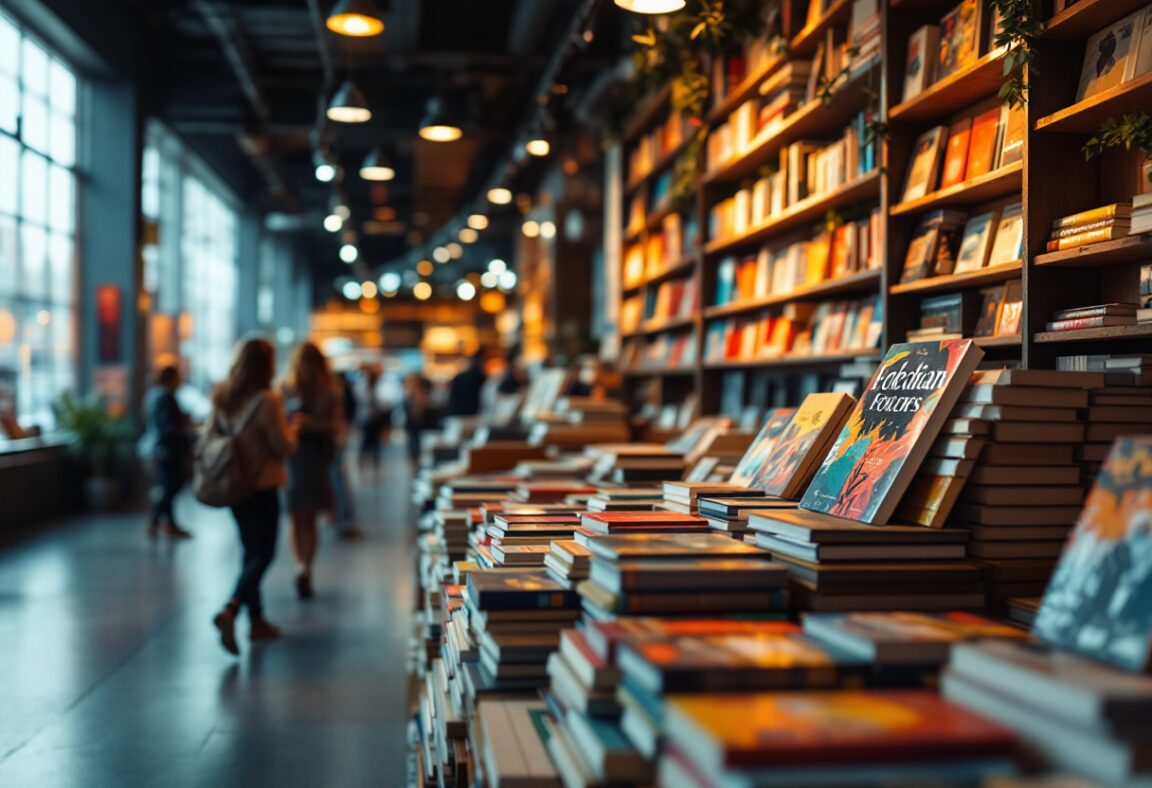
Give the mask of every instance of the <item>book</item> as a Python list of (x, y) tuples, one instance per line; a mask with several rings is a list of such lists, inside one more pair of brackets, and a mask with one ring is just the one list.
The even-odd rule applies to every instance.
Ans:
[(752, 545), (735, 540), (725, 535), (709, 534), (627, 534), (597, 537), (589, 542), (588, 547), (593, 555), (610, 560), (642, 559), (651, 558), (683, 558), (724, 559), (741, 556), (756, 556), (765, 557), (764, 551)]
[(942, 18), (940, 25), (940, 39), (936, 69), (936, 79), (941, 80), (969, 66), (978, 58), (981, 45), (982, 29), (981, 13), (983, 4), (977, 0), (962, 0), (959, 4)]
[(1144, 8), (1136, 12), (1139, 35), (1139, 40), (1133, 72), (1133, 78), (1139, 77), (1152, 72), (1152, 6), (1145, 6)]
[(1117, 86), (1133, 78), (1136, 62), (1136, 42), (1138, 34), (1139, 13), (1132, 13), (1091, 36), (1087, 42), (1076, 98), (1077, 102)]
[(1000, 107), (996, 106), (973, 117), (970, 142), (964, 179), (969, 180), (985, 174), (993, 170), (996, 165), (997, 144), (999, 139), (1001, 112)]
[(787, 426), (794, 412), (794, 408), (778, 408), (770, 410), (761, 429), (739, 462), (730, 479), (731, 483), (744, 486), (757, 487), (753, 482), (780, 435)]
[(804, 632), (811, 637), (859, 658), (882, 664), (941, 664), (946, 662), (954, 644), (971, 640), (994, 639), (1023, 640), (1029, 637), (1026, 631), (974, 614), (963, 612), (928, 613), (922, 612), (857, 612), (853, 613), (815, 613), (804, 616)]
[(914, 98), (933, 83), (936, 56), (939, 45), (939, 26), (928, 24), (918, 29), (910, 36), (908, 41), (902, 101), (906, 102)]
[(1005, 207), (1001, 213), (991, 251), (989, 255), (988, 265), (992, 266), (1010, 263), (1022, 259), (1023, 253), (1023, 227), (1022, 204), (1018, 202)]
[(1130, 234), (1127, 226), (1113, 225), (1078, 232), (1074, 234), (1052, 239), (1046, 243), (1046, 252), (1054, 252), (1086, 245), (1126, 237)]
[(994, 287), (981, 290), (981, 302), (979, 315), (972, 334), (976, 337), (989, 337), (994, 336), (1004, 292), (1002, 287)]
[(1102, 220), (1114, 219), (1126, 219), (1131, 216), (1132, 206), (1128, 203), (1112, 203), (1085, 211), (1061, 217), (1052, 222), (1052, 231), (1074, 228), (1081, 228)]
[(544, 571), (538, 569), (512, 572), (491, 571), (470, 573), (467, 580), (466, 593), (469, 602), (481, 610), (520, 610), (553, 609), (574, 607), (578, 604), (575, 594), (547, 576)]
[(1022, 160), (1024, 139), (1027, 130), (1025, 113), (1023, 107), (1010, 107), (1006, 104), (1001, 107), (1001, 124), (1002, 130), (1000, 151), (997, 166), (1003, 168)]
[(987, 260), (991, 245), (993, 228), (997, 219), (997, 212), (993, 211), (971, 217), (965, 226), (953, 273), (964, 273), (978, 270), (984, 267)]
[(1020, 279), (1013, 279), (1004, 284), (1004, 292), (996, 325), (995, 336), (1012, 336), (1020, 334), (1020, 327), (1022, 315), (1022, 284)]
[(922, 134), (916, 141), (903, 192), (902, 201), (908, 201), (921, 198), (935, 189), (940, 162), (941, 150), (946, 130), (943, 126), (937, 126)]
[(799, 504), (804, 509), (870, 523), (887, 523), (896, 506), (984, 353), (970, 340), (947, 340), (943, 341), (892, 345)]
[(855, 402), (853, 397), (840, 393), (817, 393), (808, 395), (794, 412), (776, 441), (774, 446), (750, 482), (751, 486), (764, 490), (768, 495), (795, 499), (807, 487), (818, 464), (826, 454)]
[(608, 562), (598, 559), (591, 563), (590, 579), (612, 593), (660, 591), (671, 592), (694, 590), (710, 591), (781, 587), (785, 583), (787, 576), (782, 566), (767, 560), (768, 556), (764, 554), (755, 558), (711, 559), (701, 560), (681, 559)]
[(952, 267), (949, 261), (953, 259), (953, 251), (949, 248), (954, 238), (958, 241), (966, 216), (963, 212), (949, 210), (937, 210), (924, 215), (920, 221), (906, 253), (901, 279), (902, 282), (916, 281), (936, 275), (949, 273)]
[(548, 785), (558, 783), (557, 775), (548, 753), (549, 726), (547, 706), (540, 700), (502, 700), (483, 700), (477, 705), (476, 720), (484, 746), (481, 752), (473, 754), (482, 761), (488, 780), (494, 785)]
[(1088, 496), (1073, 533), (1047, 589), (1035, 624), (1035, 634), (1046, 642), (1137, 672), (1148, 670), (1152, 648), (1152, 530), (1147, 513), (1152, 509), (1152, 435), (1136, 435), (1117, 438)]
[(963, 182), (966, 170), (973, 121), (971, 117), (966, 117), (952, 124), (949, 130), (944, 162), (939, 188), (943, 189)]

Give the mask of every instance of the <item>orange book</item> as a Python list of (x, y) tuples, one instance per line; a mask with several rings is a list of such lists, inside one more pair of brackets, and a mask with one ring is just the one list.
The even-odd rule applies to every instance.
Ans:
[(973, 122), (971, 118), (966, 118), (952, 125), (949, 131), (944, 167), (940, 185), (941, 189), (949, 187), (964, 181)]
[(805, 279), (805, 285), (818, 284), (828, 278), (828, 267), (831, 238), (829, 232), (824, 232), (814, 239), (807, 245), (807, 263)]
[(852, 234), (855, 230), (855, 224), (850, 223), (839, 226), (832, 234), (829, 258), (829, 277), (833, 279), (843, 276), (848, 272), (851, 248)]
[(999, 126), (1001, 111), (999, 105), (975, 117), (972, 124), (965, 179), (970, 179), (985, 174), (993, 169), (997, 147)]

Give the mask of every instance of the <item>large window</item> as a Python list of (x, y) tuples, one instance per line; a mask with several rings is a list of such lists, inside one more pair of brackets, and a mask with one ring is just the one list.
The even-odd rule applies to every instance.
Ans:
[(74, 388), (76, 371), (75, 350), (76, 263), (75, 240), (77, 179), (75, 175), (77, 80), (69, 66), (20, 28), (13, 20), (0, 12), (0, 399), (15, 394), (18, 416), (23, 422), (52, 425), (51, 404), (62, 391)]
[(189, 326), (182, 343), (182, 355), (190, 360), (190, 380), (203, 391), (227, 373), (236, 336), (237, 244), (237, 221), (235, 213), (197, 178), (188, 175), (183, 182), (183, 231), (181, 237), (181, 254), (184, 306)]

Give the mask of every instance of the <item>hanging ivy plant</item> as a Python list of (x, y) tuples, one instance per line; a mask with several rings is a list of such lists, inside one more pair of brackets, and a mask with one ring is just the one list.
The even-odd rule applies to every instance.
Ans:
[(1026, 70), (1035, 55), (1034, 43), (1044, 30), (1044, 21), (1039, 0), (991, 0), (991, 6), (999, 20), (993, 39), (994, 47), (1006, 47), (1004, 58), (1006, 77), (998, 92), (1001, 101), (1011, 107), (1023, 106), (1028, 100), (1028, 75), (1035, 76), (1036, 70), (1034, 66)]
[(1104, 121), (1096, 135), (1089, 139), (1082, 149), (1087, 160), (1100, 155), (1107, 148), (1122, 146), (1127, 150), (1137, 149), (1147, 158), (1152, 159), (1152, 119), (1143, 110), (1131, 113), (1127, 113), (1118, 118), (1109, 118)]

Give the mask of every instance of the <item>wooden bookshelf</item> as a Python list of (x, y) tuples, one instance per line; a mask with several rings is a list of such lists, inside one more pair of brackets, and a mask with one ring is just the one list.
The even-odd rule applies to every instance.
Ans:
[(1146, 110), (1152, 106), (1152, 73), (1148, 73), (1113, 88), (1087, 98), (1070, 106), (1040, 118), (1035, 124), (1035, 131), (1088, 134), (1095, 133), (1106, 119), (1137, 110)]
[(1057, 40), (1069, 40), (1084, 39), (1134, 11), (1147, 5), (1147, 0), (1079, 0), (1060, 13), (1053, 16), (1047, 23), (1043, 34), (1045, 38)]
[(795, 354), (773, 357), (704, 362), (705, 369), (722, 370), (755, 368), (760, 369), (807, 367), (847, 363), (861, 359), (875, 359), (880, 357), (880, 351), (862, 349), (820, 354)]
[(790, 302), (827, 299), (836, 296), (875, 290), (881, 279), (879, 270), (869, 270), (846, 276), (832, 279), (816, 284), (796, 289), (786, 293), (772, 294), (757, 298), (704, 308), (704, 318), (713, 319), (752, 312)]
[(974, 338), (975, 343), (979, 346), (986, 349), (991, 348), (1019, 348), (1022, 342), (1022, 335), (1018, 335), (978, 337)]
[(1004, 282), (1021, 276), (1022, 262), (1018, 260), (1010, 263), (982, 268), (974, 271), (928, 278), (911, 282), (894, 284), (889, 287), (889, 293), (895, 295), (914, 293), (927, 294), (931, 293), (953, 291)]
[(948, 187), (934, 191), (919, 198), (902, 202), (890, 208), (890, 215), (897, 216), (915, 214), (949, 206), (962, 206), (979, 204), (1020, 192), (1022, 188), (1023, 165), (1021, 161)]
[(652, 367), (640, 366), (626, 368), (622, 370), (622, 374), (627, 377), (633, 378), (672, 377), (685, 377), (694, 375), (696, 370), (692, 367)]
[(996, 93), (1003, 81), (1003, 59), (1006, 49), (1002, 47), (989, 52), (966, 68), (932, 84), (915, 97), (892, 108), (889, 114), (889, 120), (913, 122), (927, 121), (947, 116), (973, 103)]
[(655, 321), (647, 323), (642, 323), (640, 327), (633, 335), (652, 335), (685, 329), (694, 326), (695, 318), (691, 317), (684, 318), (678, 317), (659, 321)]
[(1033, 339), (1038, 343), (1070, 343), (1100, 340), (1143, 340), (1152, 338), (1152, 323), (1104, 327), (1064, 331), (1048, 331), (1037, 333)]
[(819, 45), (824, 39), (826, 32), (829, 28), (847, 25), (851, 15), (852, 5), (852, 0), (834, 0), (821, 17), (799, 31), (791, 40), (789, 46), (790, 54), (796, 58), (809, 58), (814, 55)]
[(1110, 266), (1152, 261), (1152, 232), (1134, 236), (1038, 255), (1033, 262), (1038, 266), (1074, 267), (1078, 268)]
[(749, 99), (755, 96), (759, 89), (760, 85), (788, 60), (786, 54), (778, 54), (748, 76), (725, 97), (722, 101), (709, 111), (707, 121), (710, 125), (714, 126), (724, 121), (736, 108)]
[(655, 161), (648, 171), (634, 180), (625, 187), (625, 196), (629, 198), (654, 177), (670, 167), (684, 151), (690, 139), (687, 137)]

